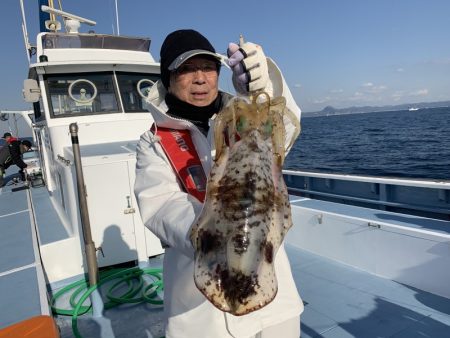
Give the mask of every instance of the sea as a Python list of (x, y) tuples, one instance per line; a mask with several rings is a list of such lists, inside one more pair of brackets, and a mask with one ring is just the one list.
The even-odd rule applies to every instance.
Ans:
[(330, 173), (349, 174), (390, 177), (446, 180), (450, 181), (450, 106), (439, 108), (424, 108), (414, 111), (391, 111), (355, 114), (303, 117), (301, 121), (302, 129), (301, 133), (285, 160), (284, 169)]

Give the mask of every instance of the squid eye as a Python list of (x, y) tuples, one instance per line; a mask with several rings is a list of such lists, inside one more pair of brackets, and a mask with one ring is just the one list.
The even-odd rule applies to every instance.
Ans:
[(241, 116), (241, 118), (240, 116), (236, 122), (236, 129), (238, 133), (240, 133), (246, 130), (247, 126), (247, 122), (245, 117)]

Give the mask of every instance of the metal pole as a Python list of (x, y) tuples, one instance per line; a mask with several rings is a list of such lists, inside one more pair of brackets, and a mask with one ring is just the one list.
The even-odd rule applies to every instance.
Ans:
[(22, 28), (25, 45), (26, 51), (27, 56), (29, 64), (31, 63), (31, 46), (30, 46), (28, 34), (27, 29), (27, 25), (24, 7), (23, 0), (20, 0), (20, 4), (22, 16)]
[(85, 246), (86, 257), (88, 268), (89, 283), (92, 287), (97, 284), (99, 279), (95, 245), (92, 239), (92, 237), (86, 195), (87, 197), (85, 186), (81, 162), (81, 157), (78, 136), (78, 128), (77, 123), (71, 123), (69, 127), (71, 136), (72, 146), (76, 171), (78, 194), (78, 198), (80, 207), (80, 211), (83, 234)]
[(120, 36), (119, 19), (118, 4), (118, 2), (119, 1), (115, 0), (115, 4), (116, 18), (117, 34), (119, 36)]

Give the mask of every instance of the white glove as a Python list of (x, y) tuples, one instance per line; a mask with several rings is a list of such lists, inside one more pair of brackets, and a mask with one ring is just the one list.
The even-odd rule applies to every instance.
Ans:
[(229, 57), (228, 64), (231, 68), (233, 72), (232, 80), (236, 91), (241, 94), (249, 94), (265, 88), (268, 82), (269, 77), (266, 57), (261, 46), (255, 44), (250, 42), (244, 42), (240, 46), (234, 43), (230, 43), (227, 52)]

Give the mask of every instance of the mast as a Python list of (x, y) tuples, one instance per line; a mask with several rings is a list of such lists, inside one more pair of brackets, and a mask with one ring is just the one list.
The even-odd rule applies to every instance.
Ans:
[(46, 6), (54, 8), (53, 7), (53, 1), (51, 0), (51, 4), (50, 5), (48, 0), (38, 0), (39, 10), (39, 18), (40, 28), (40, 32), (44, 32), (48, 31), (48, 30), (45, 25), (45, 22), (51, 20), (55, 20), (55, 17), (49, 13), (44, 12), (41, 10), (42, 6)]
[(24, 41), (28, 62), (30, 65), (32, 52), (31, 44), (29, 43), (29, 39), (27, 29), (26, 17), (25, 14), (23, 0), (20, 0), (21, 11), (22, 17), (22, 29)]

